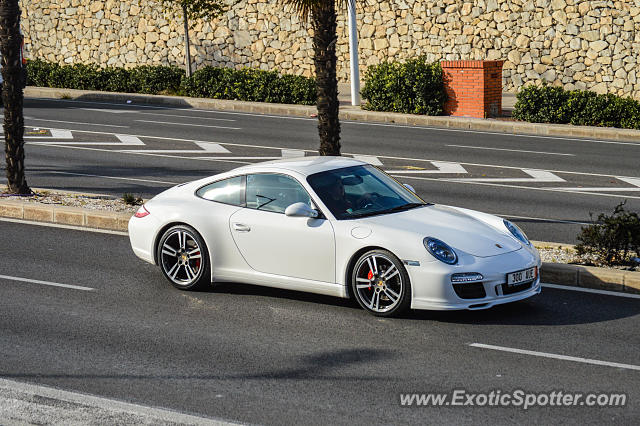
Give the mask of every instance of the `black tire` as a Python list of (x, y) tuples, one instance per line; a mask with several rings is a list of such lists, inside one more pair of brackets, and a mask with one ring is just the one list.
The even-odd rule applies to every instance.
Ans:
[(409, 308), (411, 300), (411, 286), (408, 274), (402, 262), (391, 252), (381, 249), (376, 249), (364, 253), (356, 262), (350, 274), (350, 282), (352, 294), (360, 306), (373, 315), (384, 317), (397, 316), (405, 312)]
[(166, 230), (160, 239), (156, 248), (158, 263), (163, 274), (167, 280), (178, 289), (185, 290), (198, 290), (203, 289), (211, 285), (211, 266), (207, 247), (199, 233), (193, 228), (187, 225), (177, 225)]

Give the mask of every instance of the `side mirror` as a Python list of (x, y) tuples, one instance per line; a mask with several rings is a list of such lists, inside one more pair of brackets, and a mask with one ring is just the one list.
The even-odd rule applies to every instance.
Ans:
[(403, 186), (415, 194), (416, 192), (415, 190), (411, 185), (407, 184), (403, 184)]
[(306, 203), (300, 202), (289, 205), (284, 212), (286, 216), (298, 217), (302, 217), (317, 218), (319, 212), (309, 207)]

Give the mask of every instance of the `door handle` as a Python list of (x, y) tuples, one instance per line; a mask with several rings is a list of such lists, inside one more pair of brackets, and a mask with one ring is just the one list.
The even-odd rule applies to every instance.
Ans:
[(233, 223), (233, 228), (235, 231), (242, 232), (248, 232), (252, 229), (250, 227), (244, 224), (240, 223)]

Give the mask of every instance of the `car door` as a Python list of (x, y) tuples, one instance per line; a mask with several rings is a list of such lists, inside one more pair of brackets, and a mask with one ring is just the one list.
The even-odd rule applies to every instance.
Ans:
[(314, 207), (308, 193), (296, 179), (288, 175), (272, 173), (246, 175), (246, 207), (234, 213), (230, 218), (230, 229), (237, 247), (246, 261), (254, 270), (265, 273), (331, 283), (335, 283), (335, 240), (333, 228), (330, 222), (324, 218), (291, 217), (283, 214), (288, 206), (297, 202), (307, 203), (310, 207)]

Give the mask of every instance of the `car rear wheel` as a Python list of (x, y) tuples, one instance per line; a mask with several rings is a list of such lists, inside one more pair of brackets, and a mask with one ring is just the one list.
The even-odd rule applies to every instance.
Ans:
[(164, 276), (177, 288), (185, 290), (201, 289), (211, 284), (210, 265), (208, 253), (205, 243), (195, 229), (186, 225), (178, 225), (168, 229), (160, 239), (157, 249), (157, 259)]
[(406, 311), (410, 304), (411, 296), (411, 289), (408, 274), (401, 261), (388, 250), (376, 249), (365, 253), (358, 259), (352, 272), (351, 281), (351, 289), (358, 303), (366, 310), (375, 316), (394, 316)]

